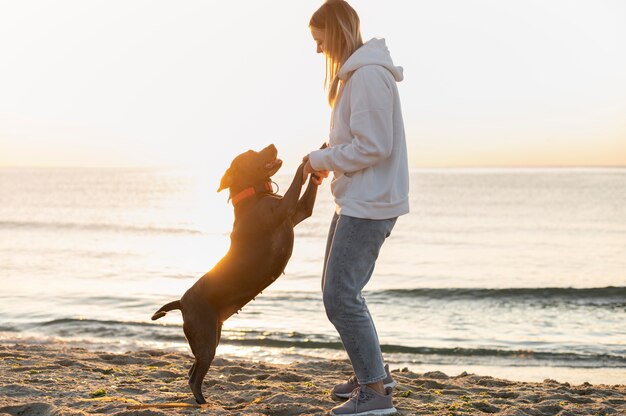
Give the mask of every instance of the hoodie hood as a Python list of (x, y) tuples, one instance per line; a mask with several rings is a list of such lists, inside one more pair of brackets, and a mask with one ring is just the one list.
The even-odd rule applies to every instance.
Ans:
[(391, 72), (396, 81), (399, 82), (403, 80), (403, 68), (399, 66), (394, 65), (384, 39), (380, 38), (373, 38), (364, 44), (350, 56), (342, 66), (338, 74), (339, 79), (343, 81), (347, 80), (353, 72), (363, 66), (370, 65), (378, 65), (382, 66)]

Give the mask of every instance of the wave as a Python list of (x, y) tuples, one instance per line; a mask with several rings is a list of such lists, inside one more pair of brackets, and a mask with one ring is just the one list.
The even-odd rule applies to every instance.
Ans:
[[(595, 301), (604, 305), (604, 301), (612, 303), (621, 302), (626, 306), (626, 287), (606, 286), (608, 287), (588, 288), (554, 287), (532, 288), (422, 288), (402, 289), (368, 290), (363, 291), (369, 299), (410, 298), (429, 298), (437, 300), (465, 300), (500, 299), (517, 299), (521, 300), (542, 299), (550, 299), (561, 300), (565, 299)], [(264, 293), (262, 298), (258, 298), (256, 302), (263, 301), (271, 302), (278, 301), (319, 301), (321, 294), (317, 291), (293, 291), (277, 290)]]
[(127, 321), (107, 320), (72, 318), (60, 318), (33, 324), (33, 326), (43, 327), (69, 325), (114, 325), (127, 326), (150, 327), (160, 326), (163, 327), (178, 327), (181, 325), (171, 324), (156, 324), (148, 322)]
[(19, 330), (13, 326), (5, 325), (0, 325), (0, 332), (18, 332)]
[(598, 288), (547, 287), (541, 288), (497, 288), (493, 289), (485, 288), (426, 288), (404, 289), (393, 289), (376, 292), (370, 292), (370, 296), (380, 296), (382, 295), (396, 297), (423, 297), (437, 299), (482, 299), (489, 298), (493, 299), (506, 298), (547, 299), (556, 298), (561, 299), (565, 298), (574, 299), (620, 300), (626, 303), (626, 287), (621, 287), (610, 286)]
[[(575, 366), (601, 366), (626, 368), (626, 357), (617, 355), (605, 354), (584, 354), (569, 352), (544, 352), (529, 350), (512, 350), (481, 348), (462, 348), (458, 347), (450, 348), (416, 347), (390, 344), (381, 344), (381, 351), (386, 354), (399, 354), (431, 356), (466, 357), (497, 358), (511, 359), (517, 361), (531, 361), (554, 362), (575, 364)], [(343, 350), (343, 344), (339, 342), (329, 342), (306, 340), (299, 341), (275, 339), (264, 337), (260, 339), (223, 339), (222, 343), (254, 347), (258, 346), (280, 348), (322, 349)]]
[[(555, 365), (575, 367), (603, 367), (626, 368), (626, 356), (601, 353), (583, 353), (568, 351), (538, 351), (527, 349), (474, 348), (413, 346), (393, 344), (381, 344), (382, 353), (407, 356), (416, 362), (455, 362), (456, 360), (489, 362), (495, 360), (504, 361), (509, 365)], [(31, 328), (52, 336), (72, 338), (79, 336), (94, 340), (127, 339), (142, 340), (146, 342), (154, 341), (179, 344), (186, 344), (181, 324), (160, 324), (145, 322), (87, 319), (62, 318), (31, 324)], [(310, 334), (295, 332), (272, 332), (249, 329), (223, 329), (221, 344), (254, 347), (289, 349), (343, 350), (343, 345), (337, 337), (321, 334)]]
[(57, 222), (22, 221), (0, 221), (0, 228), (25, 229), (42, 229), (66, 231), (70, 230), (83, 231), (97, 231), (120, 232), (152, 233), (167, 234), (203, 234), (200, 230), (188, 228), (158, 227), (152, 226), (139, 226), (119, 224), (93, 223)]

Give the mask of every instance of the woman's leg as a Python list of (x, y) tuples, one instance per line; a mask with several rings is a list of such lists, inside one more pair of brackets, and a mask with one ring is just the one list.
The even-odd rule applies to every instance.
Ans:
[(351, 361), (359, 384), (374, 384), (386, 378), (378, 337), (373, 321), (361, 292), (371, 277), (381, 247), (395, 225), (396, 218), (384, 220), (369, 220), (340, 215), (331, 227), (333, 241), (329, 232), (330, 247), (327, 248), (326, 266), (323, 278), (323, 297), (327, 315), (337, 330)]

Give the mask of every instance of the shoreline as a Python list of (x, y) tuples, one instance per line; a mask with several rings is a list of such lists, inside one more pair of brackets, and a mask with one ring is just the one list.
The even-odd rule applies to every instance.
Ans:
[[(123, 415), (175, 415), (198, 414), (225, 415), (322, 415), (340, 403), (330, 396), (330, 390), (335, 383), (345, 380), (352, 373), (348, 361), (294, 362), (290, 364), (274, 364), (216, 358), (205, 379), (203, 390), (208, 402), (207, 407), (197, 408), (187, 385), (187, 372), (192, 360), (190, 354), (160, 350), (131, 351), (123, 354), (94, 351), (63, 344), (0, 344), (0, 414), (18, 415), (86, 415), (90, 414)], [(506, 380), (485, 375), (462, 373), (452, 376), (436, 371), (421, 373), (392, 367), (392, 374), (398, 383), (394, 396), (394, 404), (401, 415), (444, 415), (489, 414), (513, 416), (583, 415), (626, 414), (626, 385), (588, 384), (573, 385), (549, 379), (539, 383)], [(141, 405), (177, 403), (180, 408), (141, 407)]]
[[(586, 383), (611, 385), (618, 384), (626, 384), (626, 366), (598, 366), (580, 367), (537, 362), (532, 364), (517, 363), (513, 361), (497, 362), (493, 360), (467, 360), (463, 361), (445, 360), (445, 357), (436, 357), (429, 355), (408, 357), (403, 354), (384, 353), (385, 362), (393, 368), (406, 368), (418, 374), (436, 370), (453, 376), (465, 372), (479, 374), (487, 374), (493, 377), (522, 382), (541, 382), (545, 379), (552, 379), (562, 383), (569, 383), (573, 385)], [(215, 356), (230, 360), (242, 360), (254, 363), (262, 363), (282, 365), (298, 361), (306, 363), (310, 362), (339, 361), (346, 359), (345, 351), (336, 349), (259, 346), (254, 347), (246, 344), (233, 343), (223, 338)], [(84, 339), (66, 339), (55, 337), (22, 336), (0, 337), (0, 345), (15, 345), (13, 344), (64, 346), (68, 347), (79, 346), (94, 353), (103, 351), (120, 354), (150, 350), (187, 354), (190, 348), (181, 335), (181, 342), (167, 342), (144, 345), (138, 344), (96, 342)], [(528, 352), (519, 350), (520, 355)]]
[[(524, 350), (520, 350), (511, 355), (519, 354), (521, 361), (509, 360), (494, 360), (492, 356), (485, 359), (457, 360), (453, 357), (441, 356), (434, 354), (418, 355), (398, 354), (383, 352), (386, 363), (393, 368), (406, 368), (418, 374), (436, 370), (452, 376), (464, 372), (479, 374), (488, 374), (492, 377), (522, 382), (541, 382), (546, 379), (552, 379), (562, 383), (569, 383), (573, 385), (586, 383), (611, 385), (618, 384), (626, 384), (626, 367), (620, 363), (616, 366), (574, 366), (561, 363), (536, 361), (529, 365), (528, 360), (532, 353)], [(228, 360), (242, 360), (254, 363), (262, 363), (282, 365), (298, 361), (306, 363), (310, 362), (337, 361), (345, 360), (347, 356), (343, 349), (327, 349), (323, 347), (312, 347), (308, 346), (304, 348), (267, 345), (233, 342), (223, 337), (215, 355)], [(103, 351), (120, 354), (150, 350), (180, 353), (187, 353), (190, 349), (182, 334), (180, 342), (169, 342), (143, 344), (112, 342), (99, 342), (82, 338), (77, 339), (53, 337), (29, 336), (2, 337), (0, 331), (0, 345), (24, 344), (28, 345), (79, 346), (94, 353)]]

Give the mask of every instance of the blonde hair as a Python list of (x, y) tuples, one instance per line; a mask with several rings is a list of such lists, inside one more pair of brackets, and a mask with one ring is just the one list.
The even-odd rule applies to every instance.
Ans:
[(340, 85), (338, 74), (341, 67), (351, 54), (363, 45), (360, 29), (360, 20), (355, 10), (345, 0), (327, 0), (311, 17), (309, 26), (324, 32), (325, 36), (324, 45), (324, 52), (326, 59), (326, 66), (324, 86), (327, 90), (329, 106), (333, 107), (336, 101)]

